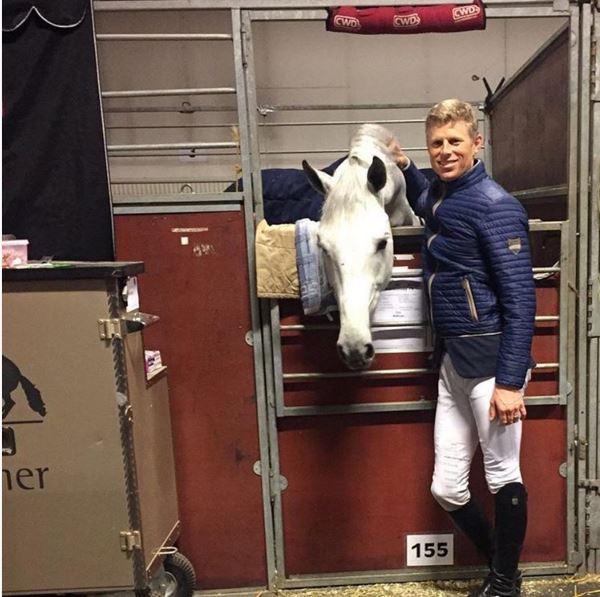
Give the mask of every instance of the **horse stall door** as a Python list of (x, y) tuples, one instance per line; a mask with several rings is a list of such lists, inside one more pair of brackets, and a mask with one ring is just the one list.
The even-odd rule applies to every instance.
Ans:
[(243, 212), (213, 213), (119, 215), (114, 218), (118, 259), (134, 258), (145, 262), (145, 272), (139, 279), (141, 310), (161, 316), (161, 323), (144, 331), (145, 349), (159, 349), (167, 367), (173, 430), (177, 484), (181, 524), (180, 551), (193, 562), (200, 589), (266, 585), (265, 538), (260, 477), (253, 472), (254, 463), (260, 461), (252, 347), (246, 343), (245, 336), (251, 326), (248, 272)]
[[(275, 525), (282, 538), (287, 586), (311, 586), (333, 582), (383, 581), (428, 578), (436, 568), (444, 576), (444, 564), (485, 567), (486, 562), (457, 530), (429, 493), (433, 466), (433, 430), (437, 384), (437, 372), (431, 371), (426, 343), (421, 347), (402, 336), (388, 340), (365, 375), (349, 376), (336, 354), (337, 327), (324, 318), (304, 317), (297, 302), (280, 300), (278, 325), (280, 330), (282, 388), (277, 426), (281, 474), (288, 482), (281, 496), (281, 519)], [(566, 456), (565, 408), (559, 405), (558, 369), (551, 364), (559, 361), (558, 339), (559, 279), (555, 274), (537, 284), (538, 315), (551, 316), (537, 322), (533, 353), (541, 368), (534, 371), (528, 390), (529, 414), (524, 426), (522, 467), (532, 509), (523, 559), (525, 568), (534, 563), (551, 566), (566, 562), (566, 511), (566, 482), (560, 471)], [(478, 449), (471, 475), (471, 491), (492, 519), (493, 499), (485, 485), (481, 455)], [(413, 262), (402, 261), (411, 268), (419, 268), (418, 245), (409, 248), (415, 257)], [(426, 550), (428, 542), (434, 542), (434, 549)], [(420, 535), (434, 535), (424, 540)]]

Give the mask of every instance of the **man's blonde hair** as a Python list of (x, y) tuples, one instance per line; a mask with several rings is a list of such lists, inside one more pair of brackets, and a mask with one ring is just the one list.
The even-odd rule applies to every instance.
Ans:
[(426, 118), (425, 125), (426, 131), (433, 127), (443, 126), (451, 122), (464, 121), (468, 126), (471, 137), (473, 140), (478, 133), (478, 122), (476, 110), (470, 103), (457, 99), (447, 99), (438, 103), (431, 108)]

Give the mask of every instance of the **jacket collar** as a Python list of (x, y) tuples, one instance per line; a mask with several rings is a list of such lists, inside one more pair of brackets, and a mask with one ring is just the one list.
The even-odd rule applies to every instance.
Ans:
[(453, 192), (460, 189), (471, 186), (477, 183), (487, 176), (484, 164), (481, 160), (476, 160), (474, 166), (460, 177), (458, 179), (445, 183), (446, 193)]

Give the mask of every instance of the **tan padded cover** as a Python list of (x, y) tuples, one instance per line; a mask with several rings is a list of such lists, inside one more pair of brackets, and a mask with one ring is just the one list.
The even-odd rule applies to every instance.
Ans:
[(259, 298), (300, 298), (298, 275), (296, 263), (295, 234), (295, 224), (268, 225), (265, 219), (260, 221), (257, 227), (255, 244), (256, 248), (257, 294)]

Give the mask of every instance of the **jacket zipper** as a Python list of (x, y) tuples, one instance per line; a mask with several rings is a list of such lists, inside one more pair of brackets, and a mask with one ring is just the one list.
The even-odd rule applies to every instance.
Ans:
[[(429, 303), (429, 310), (431, 327), (434, 327), (433, 307), (432, 298), (432, 287), (433, 281), (437, 272), (438, 265), (436, 262), (436, 266), (434, 271), (431, 275), (428, 281)], [(444, 184), (441, 194), (439, 198), (432, 207), (432, 215), (434, 215), (444, 199), (446, 194), (446, 187)], [(428, 240), (427, 243), (427, 247), (429, 248), (434, 239), (439, 235), (439, 232), (435, 232)]]
[(428, 281), (429, 303), (429, 310), (431, 327), (434, 328), (433, 306), (432, 297), (432, 284), (437, 272), (437, 263), (435, 270), (431, 275)]
[(465, 292), (471, 316), (474, 321), (479, 321), (478, 313), (469, 280), (465, 275), (462, 279), (462, 285)]

